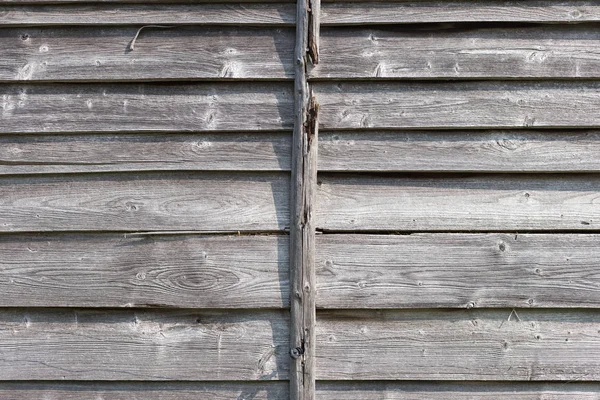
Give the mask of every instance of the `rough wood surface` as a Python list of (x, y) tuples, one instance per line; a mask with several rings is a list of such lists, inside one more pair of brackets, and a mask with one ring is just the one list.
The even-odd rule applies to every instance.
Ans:
[(414, 311), (357, 311), (319, 313), (317, 327), (317, 378), (328, 380), (451, 380), (546, 381), (550, 380), (569, 381), (592, 381), (600, 379), (600, 315), (597, 311), (523, 310), (504, 310)]
[(311, 77), (322, 79), (440, 79), (497, 79), (534, 78), (600, 78), (600, 35), (594, 25), (578, 25), (574, 26), (541, 26), (510, 28), (477, 28), (417, 30), (413, 27), (401, 29), (397, 27), (377, 29), (324, 29), (321, 41), (321, 63), (312, 70)]
[(427, 83), (405, 82), (374, 84), (369, 82), (359, 83), (319, 83), (315, 88), (321, 107), (320, 125), (322, 129), (409, 128), (472, 128), (575, 127), (580, 128), (600, 126), (600, 115), (596, 112), (600, 105), (600, 82), (546, 82), (542, 83), (522, 82), (463, 82)]
[(5, 399), (20, 400), (42, 399), (47, 400), (196, 400), (200, 399), (213, 400), (273, 400), (289, 398), (287, 383), (274, 381), (250, 382), (208, 382), (204, 383), (198, 382), (122, 382), (6, 382), (0, 383), (0, 397)]
[(280, 308), (289, 306), (289, 241), (286, 235), (261, 236), (119, 235), (114, 234), (94, 235), (0, 235), (0, 307), (155, 307), (212, 308)]
[(101, 311), (70, 309), (50, 311), (7, 309), (0, 313), (0, 380), (118, 380), (122, 381), (197, 380), (269, 380), (288, 379), (288, 355), (286, 351), (288, 337), (287, 312), (254, 313), (183, 311), (117, 311), (113, 310)]
[(317, 244), (317, 306), (321, 308), (444, 308), (506, 307), (585, 307), (600, 308), (600, 272), (597, 267), (600, 260), (600, 236), (583, 234), (414, 234), (409, 236), (403, 235), (320, 235)]
[(265, 231), (282, 230), (289, 225), (289, 178), (284, 174), (258, 173), (252, 174), (178, 172), (174, 173), (98, 174), (2, 178), (0, 182), (2, 195), (0, 199), (0, 232), (33, 231), (188, 231)]
[(285, 83), (233, 83), (213, 83), (195, 84), (72, 84), (50, 85), (5, 85), (0, 88), (1, 105), (0, 112), (1, 120), (0, 133), (73, 132), (173, 131), (234, 131), (291, 129), (293, 125), (293, 105), (292, 86)]
[(268, 133), (246, 134), (227, 133), (179, 134), (164, 134), (45, 135), (36, 136), (28, 135), (0, 135), (0, 175), (13, 174), (32, 174), (137, 171), (177, 170), (230, 171), (290, 171), (291, 155), (291, 133)]
[(296, 41), (294, 50), (295, 70), (294, 90), (295, 120), (292, 143), (292, 162), (290, 196), (291, 200), (290, 243), (290, 371), (290, 400), (315, 400), (315, 343), (316, 307), (315, 243), (314, 207), (316, 195), (318, 137), (318, 108), (311, 88), (308, 83), (308, 70), (318, 62), (318, 48), (319, 12), (320, 4), (319, 0), (297, 0)]
[(536, 1), (519, 0), (515, 1), (487, 0), (419, 1), (398, 0), (385, 2), (371, 1), (324, 2), (322, 10), (322, 25), (360, 25), (381, 24), (455, 22), (536, 22), (567, 23), (591, 21), (600, 21), (600, 4), (596, 1), (571, 1), (567, 2), (560, 0)]
[[(122, 25), (131, 24), (148, 25), (152, 24), (181, 25), (261, 25), (295, 25), (295, 6), (291, 4), (279, 4), (241, 3), (236, 4), (141, 4), (109, 4), (109, 2), (83, 3), (61, 1), (61, 5), (23, 5), (14, 3), (7, 5), (7, 1), (0, 1), (0, 22), (0, 26), (6, 27), (13, 26), (47, 26), (58, 25), (62, 26), (77, 25)], [(17, 3), (27, 3), (20, 0)], [(143, 1), (149, 3), (153, 1)]]
[(294, 35), (292, 29), (192, 27), (154, 28), (150, 26), (141, 30), (132, 48), (139, 26), (109, 28), (84, 26), (69, 28), (28, 28), (0, 30), (0, 81), (123, 81), (146, 80), (243, 79), (284, 79), (293, 78), (293, 51)]
[(520, 382), (504, 383), (482, 383), (456, 382), (450, 383), (425, 382), (317, 382), (318, 400), (460, 400), (542, 400), (596, 400), (600, 399), (600, 385), (596, 383), (582, 383), (576, 382), (568, 383), (524, 383)]
[(463, 175), (384, 176), (331, 174), (320, 176), (316, 215), (318, 227), (326, 230), (344, 231), (483, 231), (506, 230), (510, 231), (557, 230), (596, 230), (600, 221), (600, 209), (597, 205), (597, 199), (600, 195), (600, 177), (596, 175)]
[(600, 172), (600, 131), (537, 131), (511, 130), (507, 131), (391, 131), (361, 132), (320, 132), (319, 149), (319, 171), (378, 171), (445, 172), (449, 171), (462, 172)]

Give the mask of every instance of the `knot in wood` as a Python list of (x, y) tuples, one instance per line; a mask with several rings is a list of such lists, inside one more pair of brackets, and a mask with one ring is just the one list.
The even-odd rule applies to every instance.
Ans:
[(298, 359), (303, 353), (304, 355), (304, 349), (301, 347), (295, 347), (297, 348), (293, 348), (290, 350), (290, 354), (291, 358), (296, 359)]

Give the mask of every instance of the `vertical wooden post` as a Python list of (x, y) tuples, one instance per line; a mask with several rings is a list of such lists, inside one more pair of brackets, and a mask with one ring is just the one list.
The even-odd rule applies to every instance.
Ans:
[(315, 229), (313, 219), (313, 208), (315, 196), (317, 174), (318, 106), (312, 93), (308, 81), (308, 68), (318, 62), (319, 0), (298, 0), (297, 8), (295, 60), (295, 121), (292, 150), (291, 210), (292, 210), (290, 231), (291, 305), (290, 352), (291, 361), (290, 376), (290, 392), (292, 400), (315, 400), (315, 326), (316, 322), (315, 287)]

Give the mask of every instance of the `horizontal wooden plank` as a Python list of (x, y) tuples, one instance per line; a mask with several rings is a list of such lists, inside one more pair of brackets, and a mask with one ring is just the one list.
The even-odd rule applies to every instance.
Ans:
[(331, 312), (318, 314), (317, 333), (317, 379), (336, 380), (362, 379), (367, 380), (427, 380), (568, 381), (596, 381), (600, 379), (600, 315), (597, 311), (519, 310), (419, 311), (363, 311)]
[(172, 311), (166, 312), (131, 310), (114, 311), (68, 310), (49, 311), (10, 309), (0, 312), (0, 380), (118, 380), (122, 381), (199, 380), (269, 380), (288, 379), (288, 312), (242, 313), (229, 312)]
[(600, 221), (600, 210), (597, 206), (597, 199), (600, 195), (600, 176), (584, 174), (580, 175), (481, 175), (437, 176), (433, 175), (415, 176), (384, 176), (331, 174), (320, 176), (318, 188), (317, 227), (327, 230), (338, 231), (478, 231), (596, 230)]
[(289, 306), (289, 242), (287, 236), (252, 236), (126, 235), (107, 234), (103, 235), (0, 235), (0, 296), (0, 307), (151, 307), (216, 308), (280, 308)]
[(594, 25), (562, 26), (551, 25), (513, 28), (468, 28), (444, 30), (416, 30), (412, 28), (363, 29), (351, 28), (323, 29), (320, 41), (320, 63), (311, 71), (311, 77), (323, 79), (493, 79), (596, 78), (600, 77), (600, 35)]
[(597, 156), (600, 151), (600, 131), (537, 131), (512, 130), (508, 131), (381, 131), (359, 132), (319, 132), (319, 171), (350, 171), (383, 172), (394, 171), (427, 172), (600, 172), (600, 161)]
[[(264, 4), (256, 3), (238, 3), (222, 4), (211, 3), (201, 4), (112, 4), (106, 1), (102, 2), (58, 1), (63, 4), (41, 5), (21, 5), (39, 1), (23, 1), (14, 2), (0, 1), (0, 27), (15, 26), (120, 25), (132, 24), (143, 25), (241, 25), (285, 25), (289, 26), (295, 24), (295, 8), (293, 4), (268, 3)], [(153, 3), (153, 1), (145, 1), (142, 3)]]
[(260, 400), (284, 399), (289, 398), (288, 383), (277, 381), (247, 382), (179, 382), (175, 383), (167, 382), (47, 382), (0, 382), (0, 396), (7, 399), (18, 400), (42, 399), (47, 400), (186, 400), (195, 400), (199, 399), (216, 400), (247, 399)]
[(600, 126), (600, 117), (596, 111), (600, 106), (600, 81), (578, 83), (544, 82), (494, 82), (432, 83), (402, 82), (374, 84), (369, 82), (355, 83), (319, 83), (314, 86), (320, 105), (320, 125), (322, 129), (409, 128), (465, 128), (576, 127), (580, 128)]
[(75, 28), (28, 28), (0, 30), (0, 81), (131, 81), (217, 79), (284, 79), (293, 78), (294, 29), (279, 29), (201, 27), (144, 28), (133, 42), (140, 26), (112, 28), (83, 26)]
[(26, 135), (0, 135), (0, 175), (13, 174), (69, 173), (126, 171), (191, 170), (214, 171), (218, 170), (249, 171), (289, 171), (291, 162), (291, 133), (272, 133), (242, 134), (230, 133), (178, 134), (164, 134), (47, 135), (34, 136)]
[(483, 383), (461, 382), (446, 383), (434, 382), (340, 382), (317, 382), (317, 399), (322, 400), (461, 400), (489, 400), (494, 399), (515, 400), (570, 400), (574, 399), (583, 400), (598, 400), (600, 396), (600, 385), (596, 383), (525, 383), (521, 382), (501, 383), (495, 383), (487, 382)]
[(600, 235), (576, 234), (414, 234), (410, 235), (322, 235), (318, 237), (316, 261), (317, 265), (317, 307), (322, 308), (400, 308), (551, 307), (600, 308), (600, 273), (597, 266), (600, 261)]
[(2, 100), (0, 133), (21, 133), (94, 132), (175, 131), (235, 131), (292, 129), (293, 125), (293, 106), (292, 85), (287, 83), (234, 83), (203, 83), (189, 84), (97, 84), (22, 85), (2, 85), (0, 89)]
[(596, 0), (573, 1), (567, 2), (560, 0), (533, 1), (521, 0), (514, 1), (494, 0), (463, 0), (441, 1), (421, 0), (417, 1), (403, 0), (396, 1), (356, 1), (340, 2), (328, 1), (323, 3), (321, 20), (323, 25), (358, 25), (381, 24), (416, 23), (478, 22), (529, 22), (566, 23), (590, 21), (600, 21), (600, 5)]
[(3, 178), (0, 182), (2, 194), (0, 198), (0, 232), (36, 231), (171, 231), (265, 231), (282, 230), (289, 225), (289, 178), (286, 174), (180, 173), (98, 174)]

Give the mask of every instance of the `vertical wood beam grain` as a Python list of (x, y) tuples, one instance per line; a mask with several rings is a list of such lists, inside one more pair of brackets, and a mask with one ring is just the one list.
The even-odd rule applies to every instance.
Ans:
[(291, 216), (290, 234), (291, 304), (290, 355), (291, 359), (290, 378), (290, 396), (292, 400), (313, 400), (315, 396), (315, 326), (316, 322), (315, 263), (315, 229), (313, 219), (313, 206), (315, 197), (317, 173), (318, 108), (307, 79), (309, 68), (318, 62), (319, 0), (298, 0), (297, 8), (295, 60), (295, 122), (292, 145)]

